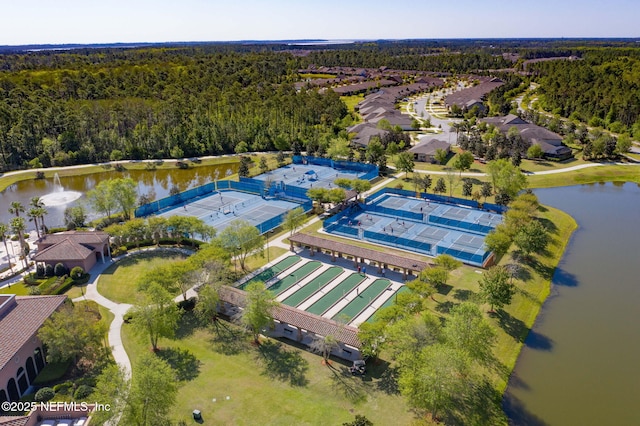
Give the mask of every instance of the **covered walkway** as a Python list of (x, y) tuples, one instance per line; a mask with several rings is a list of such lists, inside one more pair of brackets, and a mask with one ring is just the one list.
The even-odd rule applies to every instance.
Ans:
[(332, 261), (343, 257), (352, 258), (355, 267), (367, 260), (378, 268), (378, 273), (381, 273), (383, 268), (388, 270), (399, 269), (403, 275), (403, 279), (406, 280), (408, 275), (416, 275), (424, 269), (431, 265), (427, 262), (365, 248), (324, 238), (300, 233), (289, 237), (291, 251), (295, 245), (309, 248), (311, 257), (318, 252), (325, 252), (331, 255)]

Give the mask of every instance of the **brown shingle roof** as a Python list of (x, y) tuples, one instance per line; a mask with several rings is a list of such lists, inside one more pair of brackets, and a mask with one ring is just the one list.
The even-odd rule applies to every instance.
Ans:
[(42, 237), (38, 242), (38, 244), (52, 245), (67, 239), (77, 243), (95, 247), (100, 244), (106, 244), (109, 240), (109, 236), (107, 233), (100, 231), (68, 231), (54, 234), (48, 234)]
[[(285, 305), (279, 304), (272, 314), (275, 320), (300, 328), (321, 336), (333, 335), (338, 340), (353, 347), (360, 348), (361, 344), (357, 336), (358, 329), (354, 327), (344, 325), (332, 320)], [(220, 299), (235, 306), (244, 307), (245, 303), (246, 292), (240, 289), (227, 286), (222, 286), (219, 291)]]
[(316, 247), (323, 249), (330, 250), (382, 263), (418, 272), (430, 266), (428, 262), (408, 258), (385, 252), (381, 252), (357, 246), (307, 234), (298, 233), (288, 238), (291, 242)]
[(6, 303), (4, 310), (0, 305), (0, 370), (6, 365), (20, 348), (30, 339), (34, 336), (47, 318), (60, 307), (66, 298), (66, 295), (57, 295), (53, 296), (18, 296), (0, 299), (0, 303)]
[(34, 257), (34, 261), (44, 262), (76, 260), (80, 260), (82, 261), (90, 256), (94, 251), (81, 244), (76, 243), (67, 238), (67, 239), (60, 241), (53, 245), (48, 247), (37, 253)]
[(430, 140), (422, 141), (407, 151), (414, 153), (422, 154), (427, 155), (435, 155), (437, 149), (442, 149), (446, 151), (450, 150), (451, 145), (448, 142), (437, 139), (432, 139)]
[(25, 416), (20, 416), (16, 417), (12, 416), (0, 416), (0, 426), (26, 426), (29, 421), (29, 417)]
[(445, 98), (445, 103), (447, 106), (451, 106), (455, 104), (461, 107), (466, 105), (473, 100), (480, 100), (488, 93), (496, 88), (502, 86), (504, 83), (500, 80), (496, 78), (486, 81), (485, 81), (475, 86), (452, 93)]

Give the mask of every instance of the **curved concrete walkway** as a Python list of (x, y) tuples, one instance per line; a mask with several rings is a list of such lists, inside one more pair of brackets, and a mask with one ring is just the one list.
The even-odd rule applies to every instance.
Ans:
[(123, 315), (133, 306), (129, 304), (116, 303), (99, 294), (97, 287), (100, 276), (107, 268), (122, 258), (119, 258), (103, 264), (97, 264), (91, 271), (91, 279), (86, 286), (84, 291), (84, 295), (71, 300), (75, 302), (91, 300), (108, 309), (115, 316), (109, 327), (108, 339), (115, 362), (123, 367), (128, 377), (131, 377), (131, 363), (122, 343), (121, 332), (121, 328), (124, 322)]

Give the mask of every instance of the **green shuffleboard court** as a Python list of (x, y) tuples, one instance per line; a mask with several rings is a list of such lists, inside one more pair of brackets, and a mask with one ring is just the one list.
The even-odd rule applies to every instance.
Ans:
[(301, 256), (289, 256), (276, 264), (266, 269), (248, 281), (242, 284), (239, 288), (244, 290), (250, 283), (254, 282), (261, 281), (265, 283), (285, 270), (295, 264), (301, 260)]
[(401, 286), (394, 294), (394, 295), (387, 300), (372, 316), (367, 319), (368, 320), (366, 321), (370, 323), (375, 321), (376, 314), (382, 309), (390, 306), (395, 303), (398, 294), (410, 291), (411, 290), (407, 287), (405, 286)]
[(353, 273), (312, 305), (306, 309), (306, 311), (314, 314), (321, 315), (333, 306), (336, 302), (344, 297), (344, 295), (351, 291), (366, 278), (362, 275), (357, 273)]
[(350, 302), (340, 311), (331, 318), (335, 320), (340, 319), (345, 319), (348, 323), (361, 312), (374, 300), (390, 286), (390, 281), (386, 279), (377, 279), (372, 283)]
[(287, 289), (310, 274), (321, 266), (321, 262), (317, 261), (312, 261), (303, 265), (299, 268), (292, 272), (282, 279), (278, 281), (268, 288), (274, 295), (277, 295), (283, 291)]
[(335, 266), (333, 266), (312, 280), (303, 287), (287, 298), (281, 303), (283, 303), (289, 306), (295, 307), (299, 305), (311, 296), (338, 276), (344, 272), (343, 268)]

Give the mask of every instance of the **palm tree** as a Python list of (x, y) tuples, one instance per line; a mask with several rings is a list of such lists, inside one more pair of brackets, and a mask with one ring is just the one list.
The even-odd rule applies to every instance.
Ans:
[(29, 221), (35, 222), (34, 223), (38, 238), (40, 238), (40, 229), (38, 225), (38, 221), (39, 215), (40, 213), (38, 208), (32, 207), (27, 212), (27, 216), (29, 217)]
[(18, 218), (20, 217), (20, 213), (25, 212), (25, 208), (21, 203), (17, 201), (15, 201), (11, 202), (11, 205), (8, 210), (10, 214), (15, 214)]
[(7, 243), (7, 234), (8, 230), (9, 230), (7, 225), (3, 223), (0, 223), (0, 237), (2, 240), (4, 244), (5, 248), (5, 252), (6, 252), (10, 270), (13, 275), (13, 270), (12, 266), (11, 259), (9, 256), (9, 253)]
[(26, 225), (23, 217), (17, 217), (12, 219), (10, 224), (12, 231), (17, 234), (19, 239), (21, 248), (20, 253), (23, 258), (25, 265), (25, 270), (28, 266), (25, 250), (24, 232), (26, 228)]
[(36, 196), (31, 198), (30, 203), (31, 206), (38, 209), (39, 213), (38, 217), (40, 220), (40, 226), (43, 232), (46, 232), (46, 226), (44, 220), (44, 216), (48, 214), (48, 212), (43, 201), (42, 202), (41, 197)]

